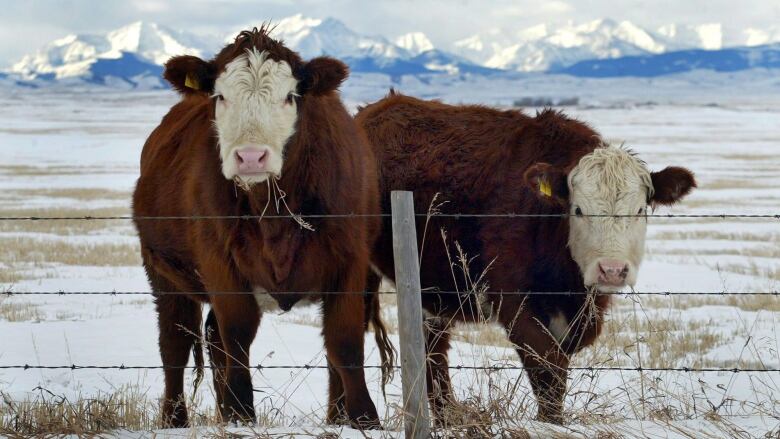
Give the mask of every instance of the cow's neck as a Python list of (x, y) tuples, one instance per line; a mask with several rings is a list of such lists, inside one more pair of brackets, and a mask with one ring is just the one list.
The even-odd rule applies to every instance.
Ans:
[(585, 291), (584, 282), (578, 266), (572, 257), (568, 245), (568, 238), (569, 230), (567, 218), (544, 218), (541, 223), (543, 228), (535, 233), (538, 238), (537, 245), (537, 258), (545, 263), (537, 265), (533, 278), (533, 289), (540, 291)]

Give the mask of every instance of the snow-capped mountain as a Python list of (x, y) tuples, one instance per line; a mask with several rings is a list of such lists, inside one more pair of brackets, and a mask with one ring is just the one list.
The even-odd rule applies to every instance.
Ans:
[(539, 71), (558, 70), (584, 60), (603, 59), (613, 59), (628, 56), (640, 56), (692, 49), (718, 50), (727, 47), (762, 45), (780, 41), (780, 26), (764, 29), (751, 28), (739, 30), (727, 30), (719, 23), (692, 25), (669, 24), (654, 30), (645, 29), (629, 21), (617, 21), (602, 19), (583, 23), (568, 22), (556, 25), (543, 24), (513, 31), (494, 29), (453, 42), (452, 52), (485, 66), (499, 69), (530, 72)]
[[(122, 82), (135, 86), (165, 86), (160, 80), (161, 66), (172, 56), (184, 54), (209, 57), (242, 30), (260, 25), (263, 21), (259, 20), (218, 37), (198, 35), (176, 31), (154, 23), (136, 22), (104, 34), (70, 35), (50, 43), (32, 55), (25, 56), (7, 72), (25, 80), (77, 80), (100, 84)], [(325, 55), (337, 57), (348, 63), (352, 71), (385, 73), (395, 77), (407, 74), (462, 73), (490, 73), (491, 69), (479, 66), (464, 58), (436, 50), (423, 33), (408, 34), (399, 39), (399, 45), (381, 36), (369, 36), (358, 34), (334, 18), (309, 18), (299, 14), (278, 21), (273, 24), (271, 34), (301, 54), (304, 59)]]
[(208, 55), (216, 47), (213, 39), (170, 29), (157, 24), (138, 21), (104, 34), (69, 35), (54, 41), (31, 55), (27, 55), (11, 67), (10, 72), (24, 79), (47, 78), (55, 79), (82, 78), (95, 82), (104, 82), (107, 76), (119, 75), (124, 78), (136, 77), (147, 72), (149, 76), (159, 76), (160, 65), (172, 56), (181, 54)]
[[(596, 20), (584, 23), (543, 24), (513, 31), (494, 29), (437, 48), (423, 32), (406, 33), (391, 41), (383, 36), (359, 34), (335, 18), (312, 18), (297, 14), (272, 23), (272, 36), (283, 40), (306, 59), (322, 55), (335, 56), (349, 64), (353, 73), (381, 73), (397, 78), (406, 75), (452, 74), (500, 74), (504, 72), (562, 72), (575, 75), (598, 76), (597, 71), (626, 75), (659, 75), (693, 68), (726, 69), (718, 59), (736, 68), (773, 67), (774, 52), (763, 50), (727, 52), (736, 46), (762, 46), (780, 41), (780, 26), (730, 30), (717, 23), (696, 25), (667, 25), (654, 30), (645, 29), (628, 21)], [(49, 83), (55, 81), (72, 81), (146, 88), (166, 86), (161, 79), (162, 64), (173, 55), (190, 54), (208, 58), (243, 29), (259, 26), (264, 20), (256, 20), (247, 25), (221, 35), (199, 35), (175, 30), (154, 23), (136, 22), (103, 34), (82, 34), (63, 37), (24, 57), (3, 73), (4, 81), (19, 80), (31, 83)], [(758, 63), (738, 61), (745, 55), (764, 60)], [(633, 63), (652, 63), (655, 67), (641, 71)], [(690, 63), (685, 63), (684, 56), (693, 57)], [(624, 59), (624, 63), (606, 61)]]
[(458, 41), (453, 44), (453, 51), (467, 58), (493, 68), (522, 71), (544, 71), (572, 64), (581, 60), (599, 58), (615, 58), (628, 55), (636, 55), (648, 53), (661, 53), (666, 49), (665, 45), (648, 32), (627, 21), (618, 23), (611, 20), (596, 20), (582, 24), (568, 23), (556, 26), (543, 24), (511, 32), (493, 30)]
[[(284, 41), (286, 45), (298, 51), (302, 57), (306, 59), (321, 55), (328, 55), (340, 58), (385, 58), (389, 59), (402, 58), (409, 58), (411, 54), (381, 36), (371, 36), (361, 35), (348, 28), (344, 23), (333, 18), (318, 19), (305, 17), (300, 13), (280, 20), (273, 23), (271, 35)], [(235, 35), (242, 30), (256, 26), (259, 20), (230, 32), (226, 37), (226, 41), (231, 41)]]

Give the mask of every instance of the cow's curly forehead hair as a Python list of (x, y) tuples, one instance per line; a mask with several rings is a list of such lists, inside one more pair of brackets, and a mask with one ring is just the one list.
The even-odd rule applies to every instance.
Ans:
[(265, 53), (268, 59), (286, 62), (291, 68), (294, 73), (299, 69), (303, 62), (300, 56), (295, 52), (285, 46), (283, 41), (275, 39), (270, 36), (275, 27), (268, 23), (263, 23), (260, 28), (256, 27), (250, 30), (245, 30), (240, 32), (232, 43), (223, 48), (215, 57), (213, 61), (219, 72), (224, 71), (227, 65), (235, 59), (249, 51), (255, 51), (258, 53)]
[(635, 152), (622, 146), (615, 146), (608, 144), (604, 144), (582, 157), (571, 173), (569, 181), (571, 190), (576, 185), (579, 178), (593, 178), (600, 183), (600, 189), (622, 192), (628, 190), (628, 185), (637, 178), (646, 189), (648, 198), (652, 197), (654, 190), (650, 173), (645, 162), (638, 157)]

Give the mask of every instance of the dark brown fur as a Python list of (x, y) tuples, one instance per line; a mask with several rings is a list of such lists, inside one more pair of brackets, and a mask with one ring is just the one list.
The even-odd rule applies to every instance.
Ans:
[[(390, 213), (390, 191), (397, 190), (414, 191), (416, 213), (427, 213), (436, 193), (441, 213), (504, 214), (560, 214), (568, 212), (566, 176), (582, 157), (602, 145), (601, 136), (585, 124), (548, 109), (532, 117), (515, 110), (502, 111), (480, 106), (455, 106), (393, 94), (364, 108), (355, 118), (367, 133), (379, 161), (382, 213)], [(476, 322), (483, 318), (478, 299), (472, 294), (442, 294), (435, 291), (466, 291), (470, 290), (462, 271), (449, 265), (456, 260), (455, 242), (460, 245), (471, 260), (468, 269), (471, 280), (485, 272), (484, 282), (490, 291), (516, 292), (529, 291), (547, 292), (586, 291), (582, 276), (567, 247), (568, 218), (445, 218), (433, 216), (426, 227), (426, 217), (417, 220), (424, 308), (438, 318), (428, 319), (429, 395), (434, 411), (438, 416), (451, 395), (447, 365), (448, 329), (452, 321)], [(609, 305), (609, 295), (592, 295), (594, 313), (575, 318), (586, 302), (586, 295), (550, 296), (507, 294), (488, 295), (494, 316), (504, 326), (528, 372), (539, 406), (539, 419), (560, 423), (570, 355), (593, 342), (602, 330), (603, 316)], [(389, 220), (385, 222), (373, 256), (374, 262), (387, 276), (394, 276), (391, 228)], [(570, 335), (559, 345), (546, 329), (552, 316), (561, 311), (574, 326)], [(545, 177), (554, 191), (552, 202), (537, 195), (538, 178)], [(446, 230), (446, 247), (439, 230)]]
[[(210, 303), (208, 338), (219, 406), (225, 419), (254, 420), (254, 412), (248, 353), (262, 315), (252, 295), (222, 295), (218, 292), (248, 292), (259, 285), (271, 292), (365, 291), (370, 247), (379, 228), (376, 219), (364, 217), (306, 219), (316, 230), (304, 230), (290, 217), (278, 219), (136, 220), (144, 263), (153, 291), (209, 292), (205, 294), (157, 295), (161, 354), (164, 366), (184, 367), (200, 332), (201, 303)], [(271, 58), (288, 62), (305, 88), (298, 99), (298, 118), (295, 133), (286, 146), (286, 157), (279, 185), (292, 212), (300, 214), (371, 214), (379, 211), (375, 162), (364, 136), (347, 112), (334, 90), (346, 75), (346, 68), (336, 60), (321, 57), (314, 67), (302, 61), (299, 56), (265, 34), (265, 29), (243, 32), (210, 62), (178, 56), (166, 64), (166, 76), (186, 97), (172, 108), (146, 141), (141, 158), (141, 173), (132, 202), (135, 216), (213, 216), (260, 215), (269, 203), (268, 214), (277, 214), (266, 184), (256, 185), (247, 193), (223, 177), (213, 126), (214, 102), (208, 95), (216, 76), (228, 62), (250, 47), (268, 51)], [(378, 427), (377, 411), (368, 393), (362, 368), (341, 368), (363, 365), (364, 331), (370, 319), (379, 335), (386, 333), (378, 315), (372, 315), (377, 295), (273, 295), (285, 310), (306, 296), (322, 301), (323, 333), (331, 375), (329, 421), (337, 421), (340, 413), (360, 427)], [(182, 369), (167, 369), (163, 413), (167, 422), (174, 426), (187, 425)], [(183, 86), (186, 73), (199, 75), (199, 91)], [(388, 344), (379, 347), (387, 355)]]

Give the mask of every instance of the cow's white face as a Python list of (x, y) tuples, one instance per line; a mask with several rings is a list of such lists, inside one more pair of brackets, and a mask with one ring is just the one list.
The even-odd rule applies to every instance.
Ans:
[(294, 133), (297, 117), (296, 91), (298, 83), (288, 63), (270, 59), (265, 52), (258, 52), (253, 49), (231, 61), (214, 82), (215, 112), (215, 125), (217, 133), (223, 175), (230, 180), (235, 180), (243, 186), (247, 187), (281, 174), (285, 153), (285, 145)]
[[(644, 254), (647, 220), (644, 216), (648, 202), (654, 192), (650, 172), (642, 162), (624, 149), (615, 147), (599, 148), (582, 158), (569, 174), (568, 179), (570, 212), (568, 244), (573, 258), (582, 272), (586, 287), (597, 286), (600, 291), (616, 291), (627, 285), (632, 286), (636, 284), (638, 269)], [(595, 217), (587, 215), (628, 215), (628, 217)]]
[[(187, 55), (173, 57), (166, 62), (162, 76), (183, 96), (196, 96), (200, 104), (206, 103), (200, 99), (210, 96), (213, 100), (214, 121), (222, 172), (225, 178), (237, 182), (243, 189), (280, 175), (284, 164), (286, 148), (298, 125), (299, 102), (318, 102), (319, 98), (333, 95), (348, 75), (348, 67), (338, 60), (324, 56), (304, 62), (299, 55), (268, 35), (268, 26), (241, 32), (210, 61)], [(210, 112), (211, 108), (202, 104), (199, 108)]]
[(693, 174), (685, 168), (668, 167), (658, 172), (650, 172), (644, 163), (628, 150), (613, 146), (601, 146), (581, 158), (574, 168), (567, 173), (564, 169), (545, 163), (537, 163), (525, 171), (525, 181), (541, 199), (568, 209), (569, 234), (568, 245), (572, 258), (579, 267), (586, 287), (605, 292), (618, 291), (627, 286), (635, 286), (639, 266), (643, 257), (647, 225), (646, 210), (648, 206), (657, 204), (670, 205), (680, 200), (696, 186)]

